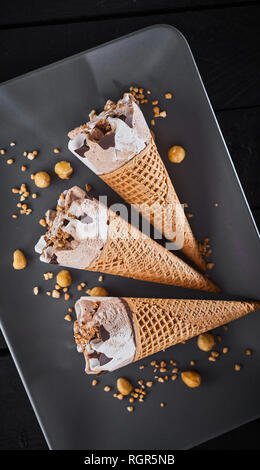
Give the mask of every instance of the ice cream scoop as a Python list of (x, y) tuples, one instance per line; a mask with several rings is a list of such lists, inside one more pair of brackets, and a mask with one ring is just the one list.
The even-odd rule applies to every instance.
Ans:
[(85, 164), (94, 172), (98, 175), (108, 173), (117, 169), (122, 166), (145, 148), (151, 137), (150, 131), (143, 115), (133, 96), (129, 93), (125, 93), (122, 99), (115, 103), (110, 100), (105, 104), (104, 111), (98, 115), (94, 115), (89, 122), (75, 129), (68, 134), (70, 138), (68, 146), (71, 151)]
[(84, 354), (86, 362), (86, 373), (99, 373), (103, 371), (111, 371), (165, 349), (173, 345), (187, 340), (204, 332), (212, 329), (243, 316), (260, 308), (260, 302), (219, 301), (211, 300), (165, 299), (103, 297), (81, 297), (75, 304), (77, 319), (74, 324), (74, 335), (78, 350)]
[(113, 297), (104, 298), (102, 297), (82, 297), (76, 303), (75, 307), (77, 320), (74, 324), (74, 333), (78, 351), (84, 354), (86, 361), (86, 373), (98, 373), (104, 371), (112, 371), (125, 365), (132, 362), (135, 352), (135, 347), (134, 334), (130, 316), (131, 314), (126, 302), (121, 299)]

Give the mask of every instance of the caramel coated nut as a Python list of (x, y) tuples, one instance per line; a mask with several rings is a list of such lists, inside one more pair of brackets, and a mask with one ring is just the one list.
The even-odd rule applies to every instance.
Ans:
[(208, 352), (213, 348), (215, 344), (215, 340), (213, 334), (209, 333), (202, 333), (204, 334), (200, 334), (197, 339), (197, 344), (200, 350), (201, 349), (203, 351)]
[(183, 381), (188, 387), (193, 388), (200, 386), (201, 382), (201, 377), (199, 373), (195, 371), (185, 371), (181, 373), (181, 377)]
[(17, 270), (20, 270), (25, 268), (27, 264), (27, 261), (25, 256), (21, 250), (15, 250), (13, 254), (13, 268)]
[(108, 291), (102, 287), (99, 287), (99, 286), (88, 290), (88, 294), (91, 296), (104, 296), (104, 297), (108, 296)]
[(42, 171), (36, 173), (34, 179), (35, 185), (40, 188), (45, 188), (49, 186), (50, 184), (51, 179), (49, 174), (46, 172)]
[(176, 145), (175, 145), (168, 150), (168, 157), (171, 162), (178, 163), (182, 162), (185, 157), (186, 152), (185, 151), (183, 147)]
[(56, 279), (58, 285), (65, 288), (66, 287), (70, 286), (72, 282), (72, 278), (70, 272), (67, 270), (62, 270), (57, 274)]
[(131, 393), (133, 387), (130, 381), (125, 378), (121, 377), (117, 380), (117, 388), (119, 392), (120, 393), (125, 396)]
[(66, 161), (59, 161), (55, 166), (54, 170), (58, 177), (62, 179), (69, 179), (69, 178), (73, 172), (73, 169), (70, 163)]

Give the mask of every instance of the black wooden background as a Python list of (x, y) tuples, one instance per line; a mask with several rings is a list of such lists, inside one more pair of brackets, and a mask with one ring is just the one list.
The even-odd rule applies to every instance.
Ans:
[[(260, 60), (259, 37), (260, 6), (258, 1), (225, 0), (45, 0), (0, 0), (0, 83), (24, 73), (134, 31), (153, 24), (166, 23), (174, 25), (184, 34), (190, 45), (237, 170), (244, 189), (258, 226), (260, 226), (260, 194), (259, 173), (260, 131), (259, 127), (260, 107)], [(0, 449), (46, 449), (47, 447), (4, 340), (0, 332)], [(197, 449), (259, 449), (260, 420), (258, 420), (201, 445)]]

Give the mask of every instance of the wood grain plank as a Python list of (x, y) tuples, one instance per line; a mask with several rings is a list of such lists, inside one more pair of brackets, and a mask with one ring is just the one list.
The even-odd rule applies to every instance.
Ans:
[(215, 8), (222, 8), (225, 6), (253, 5), (258, 0), (148, 0), (75, 0), (72, 2), (61, 0), (46, 0), (43, 2), (35, 2), (34, 0), (20, 1), (14, 1), (2, 0), (1, 5), (0, 26), (17, 25), (35, 23), (43, 24), (41, 23), (69, 21), (83, 19), (87, 20), (107, 17), (126, 16), (141, 14), (152, 14), (163, 13), (169, 11), (173, 12), (180, 11)]
[(0, 449), (46, 449), (47, 447), (35, 416), (14, 364), (11, 356), (0, 356), (0, 380), (1, 384), (0, 391)]
[(0, 70), (0, 82), (105, 42), (150, 25), (161, 23), (168, 23), (177, 27), (186, 37), (190, 45), (196, 60), (210, 98), (215, 109), (224, 109), (232, 107), (246, 107), (260, 104), (260, 89), (258, 85), (260, 77), (260, 51), (257, 46), (260, 6), (251, 7), (231, 8), (220, 10), (199, 11), (161, 15), (136, 17), (134, 21), (130, 18), (92, 22), (24, 28), (0, 31), (0, 52), (3, 65)]

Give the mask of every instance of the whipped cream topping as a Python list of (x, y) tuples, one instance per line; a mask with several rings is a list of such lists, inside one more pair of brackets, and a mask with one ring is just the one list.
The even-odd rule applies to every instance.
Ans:
[(75, 303), (75, 308), (77, 319), (74, 325), (74, 334), (78, 351), (84, 354), (86, 362), (86, 373), (99, 373), (103, 371), (112, 371), (124, 366), (133, 361), (136, 349), (132, 324), (131, 319), (131, 312), (129, 307), (125, 301), (117, 297), (82, 297)]
[(95, 199), (88, 196), (86, 192), (77, 186), (75, 186), (61, 194), (57, 204), (57, 211), (49, 210), (46, 214), (46, 220), (48, 227), (46, 234), (41, 237), (35, 247), (35, 251), (41, 255), (40, 258), (44, 262), (82, 269), (86, 268), (93, 262), (98, 259), (106, 242), (108, 234), (108, 209), (102, 204)]
[(125, 93), (122, 99), (115, 103), (110, 100), (106, 103), (104, 110), (98, 115), (90, 115), (90, 121), (84, 125), (81, 126), (68, 133), (70, 140), (68, 146), (69, 150), (75, 155), (89, 168), (98, 175), (109, 173), (121, 167), (128, 161), (141, 152), (151, 140), (151, 134), (142, 112), (139, 107), (134, 97), (129, 93)]

